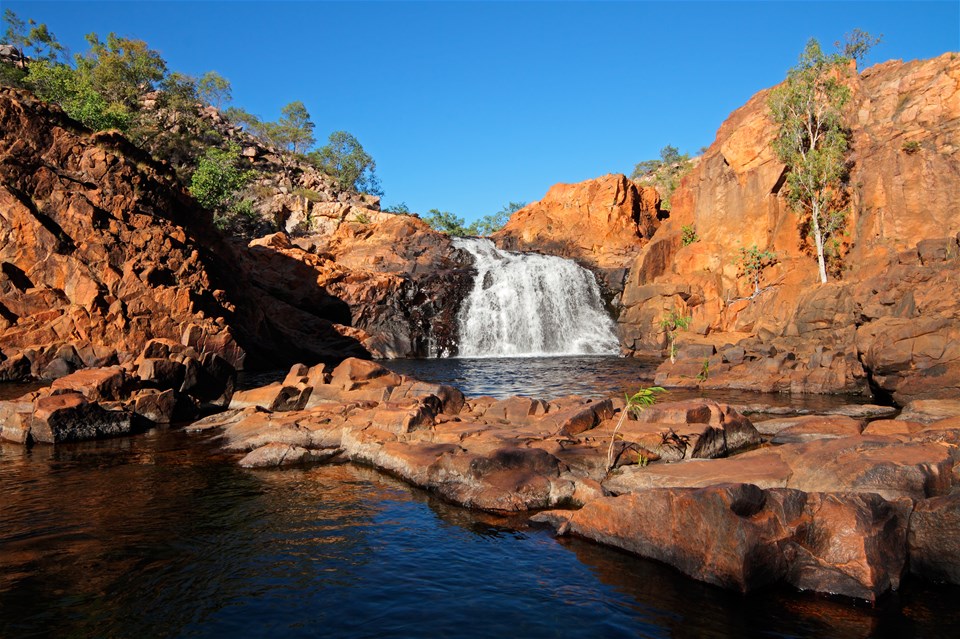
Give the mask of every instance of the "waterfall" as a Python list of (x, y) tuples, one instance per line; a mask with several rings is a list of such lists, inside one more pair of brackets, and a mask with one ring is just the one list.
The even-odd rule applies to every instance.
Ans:
[(477, 273), (473, 288), (464, 301), (458, 315), (460, 357), (505, 357), (589, 354), (618, 354), (619, 346), (612, 319), (605, 313), (595, 275), (570, 260), (559, 257), (499, 250), (489, 239), (456, 238), (454, 244), (474, 256)]

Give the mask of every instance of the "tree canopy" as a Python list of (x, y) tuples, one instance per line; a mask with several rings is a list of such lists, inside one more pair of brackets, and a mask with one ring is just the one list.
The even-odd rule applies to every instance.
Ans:
[(454, 236), (464, 236), (471, 235), (470, 229), (466, 226), (463, 218), (447, 211), (441, 211), (435, 208), (430, 210), (421, 218), (433, 229), (446, 234)]
[(257, 126), (257, 132), (268, 141), (278, 148), (297, 154), (303, 154), (317, 142), (312, 134), (315, 127), (305, 106), (301, 101), (295, 101), (288, 104), (281, 109), (281, 118), (276, 122), (260, 122)]
[(309, 155), (311, 161), (322, 170), (336, 179), (341, 189), (377, 195), (382, 195), (382, 189), (375, 173), (376, 165), (375, 161), (364, 149), (356, 137), (345, 131), (334, 131), (329, 137), (328, 144)]
[(215, 107), (219, 110), (232, 99), (232, 90), (230, 82), (215, 71), (208, 71), (201, 76), (196, 85), (198, 97), (206, 103)]
[(454, 236), (487, 236), (501, 229), (509, 220), (512, 214), (524, 207), (527, 203), (521, 202), (510, 202), (496, 213), (484, 216), (478, 220), (468, 225), (463, 218), (447, 211), (441, 211), (437, 209), (430, 209), (422, 219), (435, 230)]

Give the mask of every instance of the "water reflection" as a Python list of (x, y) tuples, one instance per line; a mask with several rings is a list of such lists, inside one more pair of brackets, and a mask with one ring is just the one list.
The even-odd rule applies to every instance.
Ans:
[[(653, 385), (656, 369), (663, 360), (637, 358), (566, 356), (568, 357), (385, 360), (380, 363), (396, 372), (432, 382), (454, 385), (469, 397), (487, 395), (499, 398), (518, 395), (552, 399), (566, 395), (579, 395), (587, 397), (622, 397), (626, 393), (634, 394), (640, 387)], [(665, 400), (679, 400), (696, 397), (705, 397), (732, 404), (761, 403), (773, 406), (788, 406), (813, 410), (827, 409), (846, 404), (868, 402), (868, 397), (776, 394), (718, 390), (673, 389), (661, 397)]]
[(246, 471), (216, 457), (213, 442), (171, 430), (142, 436), (58, 447), (0, 446), (0, 636), (314, 636), (318, 633), (349, 637), (470, 636), (580, 637), (901, 636), (958, 636), (957, 590), (916, 585), (875, 610), (779, 591), (744, 598), (687, 579), (667, 567), (581, 541), (555, 540), (548, 531), (528, 525), (524, 516), (502, 517), (463, 510), (369, 469), (347, 465), (267, 472)]

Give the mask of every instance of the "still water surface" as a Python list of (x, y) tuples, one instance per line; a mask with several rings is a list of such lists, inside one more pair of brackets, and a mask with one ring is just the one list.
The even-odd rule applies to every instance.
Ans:
[(477, 514), (447, 504), (371, 470), (347, 465), (267, 472), (245, 471), (216, 455), (214, 441), (176, 431), (158, 431), (127, 439), (28, 449), (0, 443), (0, 637), (750, 637), (960, 637), (959, 590), (914, 584), (875, 608), (777, 590), (744, 597), (685, 579), (666, 567), (584, 542), (554, 539), (549, 532), (512, 520)]
[[(960, 588), (909, 584), (874, 608), (777, 589), (744, 597), (692, 581), (661, 565), (579, 540), (555, 539), (547, 530), (529, 527), (524, 518), (499, 518), (454, 507), (372, 470), (348, 465), (277, 471), (246, 471), (218, 453), (214, 437), (169, 430), (109, 441), (26, 448), (0, 443), (0, 637), (20, 637), (960, 637)], [(544, 396), (617, 394), (651, 382), (653, 364), (616, 358), (556, 358), (537, 360), (442, 360), (387, 363), (402, 372), (458, 385), (468, 394)], [(748, 396), (748, 401), (791, 402), (790, 397)]]

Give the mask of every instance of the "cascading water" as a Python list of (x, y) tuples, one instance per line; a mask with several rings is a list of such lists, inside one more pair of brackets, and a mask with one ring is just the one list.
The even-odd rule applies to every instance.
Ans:
[(473, 289), (464, 301), (458, 315), (460, 343), (459, 357), (504, 357), (603, 354), (618, 354), (619, 346), (612, 320), (604, 311), (599, 289), (593, 274), (570, 260), (559, 257), (499, 250), (489, 239), (456, 238), (455, 245), (474, 256), (477, 273)]

